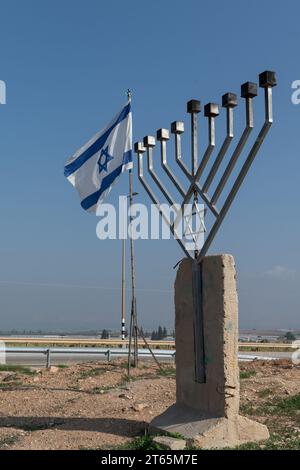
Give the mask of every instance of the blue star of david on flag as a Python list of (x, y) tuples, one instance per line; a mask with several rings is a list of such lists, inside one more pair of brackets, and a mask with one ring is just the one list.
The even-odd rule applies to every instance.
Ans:
[[(108, 172), (108, 164), (114, 157), (109, 154), (108, 151), (108, 145), (106, 148), (101, 150), (100, 156), (97, 163), (99, 167), (99, 173), (101, 173), (103, 171)], [(105, 159), (103, 163), (102, 162), (102, 157), (105, 157)]]

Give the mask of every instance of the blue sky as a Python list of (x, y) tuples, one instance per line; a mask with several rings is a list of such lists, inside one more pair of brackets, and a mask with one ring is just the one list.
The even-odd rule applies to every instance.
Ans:
[[(95, 234), (97, 218), (82, 211), (76, 193), (63, 176), (63, 167), (68, 157), (109, 121), (125, 102), (127, 87), (133, 91), (134, 140), (153, 133), (160, 127), (168, 127), (174, 119), (184, 120), (187, 127), (186, 101), (193, 98), (220, 103), (222, 94), (228, 91), (239, 92), (240, 84), (248, 80), (256, 82), (259, 72), (269, 69), (277, 71), (278, 85), (274, 90), (274, 124), (243, 187), (209, 253), (231, 252), (236, 258), (240, 304), (240, 327), (299, 328), (300, 235), (299, 210), (299, 131), (300, 107), (291, 103), (291, 83), (300, 78), (298, 58), (300, 3), (292, 0), (287, 2), (255, 1), (249, 3), (235, 0), (208, 2), (167, 0), (163, 2), (79, 0), (25, 0), (2, 0), (0, 39), (1, 57), (0, 78), (7, 84), (7, 104), (0, 107), (0, 215), (1, 219), (0, 270), (0, 329), (17, 328), (87, 329), (120, 326), (120, 265), (121, 247), (118, 241), (99, 241)], [(146, 327), (156, 326), (160, 322), (171, 327), (174, 321), (173, 298), (174, 265), (182, 256), (176, 241), (140, 241), (136, 243), (138, 286), (138, 312), (141, 324)], [(128, 182), (125, 174), (109, 197), (109, 202), (116, 202), (119, 193), (127, 192)], [(255, 100), (255, 123), (257, 132), (263, 119), (262, 92)], [(223, 112), (217, 121), (217, 149), (224, 138), (225, 122)], [(240, 99), (236, 114), (236, 136), (244, 124), (243, 103)], [(202, 152), (207, 138), (206, 123), (202, 114), (200, 120)], [(140, 203), (148, 200), (135, 175), (135, 189)]]

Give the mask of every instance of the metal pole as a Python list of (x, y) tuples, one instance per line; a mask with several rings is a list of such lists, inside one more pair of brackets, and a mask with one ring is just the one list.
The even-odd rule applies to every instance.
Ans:
[(131, 355), (132, 337), (132, 310), (131, 312), (130, 319), (129, 336), (128, 354), (128, 359), (127, 370), (128, 376), (130, 376), (131, 364)]
[(192, 289), (193, 293), (194, 313), (194, 340), (195, 362), (195, 381), (198, 383), (206, 383), (205, 353), (204, 336), (203, 298), (202, 283), (202, 263), (198, 264), (196, 259), (195, 261), (194, 259), (192, 267)]
[(46, 367), (48, 370), (51, 366), (51, 350), (49, 349), (47, 349), (46, 354)]
[[(130, 327), (129, 340), (128, 365), (128, 375), (130, 375), (131, 359), (131, 349), (132, 337), (134, 340), (134, 356), (133, 365), (136, 367), (138, 363), (138, 337), (137, 316), (137, 312), (135, 292), (135, 266), (134, 249), (134, 245), (132, 235), (132, 226), (131, 226), (133, 219), (131, 213), (131, 209), (133, 201), (133, 192), (132, 175), (132, 171), (130, 168), (129, 173), (129, 196), (130, 218), (130, 247), (131, 269), (132, 292), (131, 307)], [(131, 92), (129, 89), (127, 92), (128, 100), (131, 101)]]
[(196, 113), (192, 111), (191, 116), (191, 132), (192, 152), (192, 166), (191, 164), (192, 170), (192, 174), (193, 178), (195, 176), (198, 164), (198, 150), (197, 129), (197, 120)]
[(121, 329), (121, 336), (122, 340), (125, 340), (125, 313), (126, 309), (125, 290), (125, 264), (126, 260), (125, 245), (125, 220), (123, 220), (123, 230), (122, 251), (122, 308)]
[[(198, 164), (198, 143), (197, 120), (197, 115), (201, 110), (201, 105), (200, 101), (196, 100), (190, 100), (187, 104), (187, 112), (191, 114), (191, 169), (192, 177), (195, 178), (197, 170)], [(198, 200), (198, 194), (195, 187), (193, 188), (194, 198), (194, 204), (197, 204)], [(199, 253), (196, 249), (194, 255), (196, 259)]]
[(155, 356), (155, 355), (152, 350), (152, 349), (146, 339), (143, 333), (140, 329), (138, 329), (139, 333), (143, 340), (145, 344), (153, 358), (160, 370), (162, 370), (162, 366), (161, 365)]
[(131, 209), (133, 201), (133, 190), (132, 175), (132, 171), (130, 168), (129, 173), (129, 196), (130, 216), (129, 221), (130, 219), (130, 245), (131, 267), (132, 293), (132, 306), (131, 310), (132, 320), (132, 330), (134, 342), (134, 356), (133, 365), (136, 367), (138, 363), (138, 340), (137, 317), (136, 299), (135, 292), (135, 267), (134, 246), (132, 234), (132, 224), (133, 218), (131, 214)]
[[(199, 383), (205, 383), (205, 361), (203, 315), (202, 280), (202, 265), (197, 265), (196, 261), (199, 253), (195, 245), (192, 273), (192, 292), (193, 300), (194, 322), (194, 338), (195, 360), (195, 381)], [(198, 146), (197, 123), (197, 115), (201, 110), (201, 103), (197, 100), (190, 100), (187, 104), (187, 112), (191, 114), (191, 131), (192, 153), (192, 175), (195, 184), (207, 162), (214, 147), (215, 142), (214, 127), (214, 117), (219, 114), (218, 105), (206, 105), (205, 110), (205, 114), (209, 119), (209, 145), (198, 168)], [(194, 184), (193, 191), (193, 205), (198, 205), (198, 191)]]

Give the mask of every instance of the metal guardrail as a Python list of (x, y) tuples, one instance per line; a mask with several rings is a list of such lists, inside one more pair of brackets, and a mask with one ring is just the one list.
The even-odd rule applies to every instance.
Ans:
[[(108, 362), (114, 357), (128, 357), (128, 349), (123, 349), (114, 348), (110, 349), (102, 348), (35, 348), (27, 348), (16, 347), (14, 348), (6, 348), (4, 349), (0, 348), (0, 353), (4, 352), (7, 354), (15, 353), (16, 354), (41, 354), (46, 356), (46, 367), (50, 369), (51, 363), (51, 356), (57, 354), (66, 354), (97, 355), (106, 357)], [(175, 358), (175, 350), (155, 350), (155, 358)], [(150, 351), (142, 349), (138, 350), (139, 357), (151, 357)]]
[[(46, 356), (46, 368), (50, 368), (52, 355), (60, 354), (81, 355), (97, 355), (106, 357), (109, 363), (113, 357), (128, 357), (128, 349), (120, 348), (61, 348), (46, 348), (12, 347), (10, 348), (0, 348), (0, 353), (4, 352), (10, 354), (14, 353), (17, 354), (38, 354)], [(238, 359), (243, 361), (264, 360), (275, 360), (280, 358), (266, 356), (239, 354)], [(155, 358), (168, 358), (175, 359), (176, 350), (155, 350)], [(151, 354), (149, 350), (139, 349), (139, 357), (150, 358)]]

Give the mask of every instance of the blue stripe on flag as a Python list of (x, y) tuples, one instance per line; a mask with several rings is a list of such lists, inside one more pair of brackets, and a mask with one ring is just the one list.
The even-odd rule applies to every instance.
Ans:
[(127, 164), (132, 162), (132, 150), (128, 150), (130, 151), (125, 152), (123, 158), (123, 164), (126, 165), (127, 165)]
[(112, 185), (114, 181), (122, 172), (123, 167), (129, 162), (132, 161), (132, 151), (130, 150), (125, 152), (123, 156), (123, 163), (119, 166), (102, 180), (100, 189), (95, 192), (91, 194), (81, 201), (81, 205), (83, 209), (87, 210), (96, 204), (103, 193), (105, 191)]
[(107, 131), (103, 134), (88, 148), (72, 162), (65, 166), (64, 171), (64, 175), (67, 177), (79, 169), (83, 164), (103, 147), (110, 134), (117, 125), (121, 122), (127, 117), (131, 110), (131, 103), (128, 103), (123, 109), (119, 115), (117, 119)]

